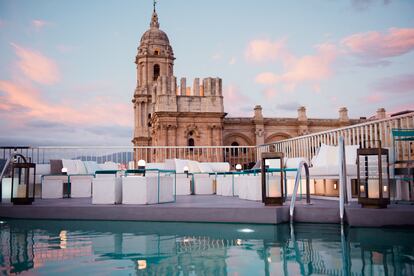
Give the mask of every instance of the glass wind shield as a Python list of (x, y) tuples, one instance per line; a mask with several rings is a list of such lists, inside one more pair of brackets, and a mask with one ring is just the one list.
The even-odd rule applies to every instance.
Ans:
[(281, 184), (281, 173), (279, 172), (267, 172), (266, 175), (266, 196), (269, 197), (282, 197)]

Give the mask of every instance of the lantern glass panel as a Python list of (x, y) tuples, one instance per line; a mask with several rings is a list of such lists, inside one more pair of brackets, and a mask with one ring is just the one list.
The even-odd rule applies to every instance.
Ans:
[(269, 197), (280, 197), (282, 196), (281, 189), (281, 178), (280, 173), (267, 173), (266, 176), (266, 196)]

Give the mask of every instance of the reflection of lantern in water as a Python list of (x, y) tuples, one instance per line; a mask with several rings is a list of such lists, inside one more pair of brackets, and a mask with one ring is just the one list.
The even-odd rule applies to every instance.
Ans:
[(9, 255), (11, 268), (10, 273), (15, 274), (30, 270), (34, 267), (34, 235), (32, 231), (23, 230), (17, 231), (10, 230), (10, 257)]
[(141, 270), (143, 270), (147, 268), (147, 264), (146, 260), (137, 260), (138, 269)]
[(60, 245), (59, 245), (61, 249), (65, 249), (67, 246), (67, 231), (63, 230), (62, 230), (59, 235), (60, 239)]

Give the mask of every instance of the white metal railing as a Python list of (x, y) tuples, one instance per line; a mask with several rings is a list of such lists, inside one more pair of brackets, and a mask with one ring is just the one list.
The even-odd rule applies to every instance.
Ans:
[[(257, 151), (257, 156), (260, 156), (261, 152), (273, 151), (282, 152), (289, 158), (296, 157), (304, 157), (310, 160), (316, 155), (317, 151), (321, 144), (334, 145), (338, 145), (339, 137), (343, 136), (346, 145), (361, 145), (369, 147), (373, 147), (377, 146), (377, 141), (381, 140), (382, 146), (392, 149), (392, 129), (401, 128), (414, 128), (414, 112), (411, 113), (379, 120), (370, 121), (363, 123), (340, 128), (297, 137), (268, 144), (258, 146)], [(394, 159), (404, 159), (403, 157), (408, 155), (412, 149), (410, 144), (401, 144), (395, 150), (395, 155)]]
[(166, 146), (160, 147), (150, 146), (146, 147), (122, 146), (64, 146), (60, 147), (50, 146), (40, 146), (38, 147), (0, 147), (0, 159), (8, 159), (15, 151), (22, 154), (30, 159), (33, 163), (49, 163), (50, 160), (57, 159), (79, 159), (85, 161), (95, 161), (99, 163), (110, 161), (117, 163), (126, 164), (132, 161), (143, 159), (148, 163), (163, 162), (167, 159), (177, 158), (193, 160), (203, 162), (228, 162), (233, 166), (240, 164), (246, 169), (252, 166), (256, 161), (256, 146), (195, 146), (191, 147), (183, 146)]
[[(70, 146), (58, 147), (50, 146), (28, 147), (17, 147), (17, 152), (27, 156), (34, 163), (48, 163), (53, 159), (80, 159), (86, 161), (96, 161), (102, 163), (108, 161), (126, 164), (131, 161), (143, 159), (149, 162), (162, 162), (166, 159), (174, 158), (187, 159), (203, 162), (229, 162), (233, 167), (237, 164), (242, 164), (244, 168), (249, 168), (258, 160), (262, 152), (274, 151), (283, 152), (286, 157), (305, 157), (310, 161), (322, 143), (329, 145), (338, 145), (339, 137), (343, 136), (346, 145), (355, 144), (370, 146), (376, 146), (377, 141), (381, 140), (382, 146), (391, 148), (393, 143), (392, 134), (392, 129), (399, 128), (414, 128), (414, 112), (381, 120), (370, 121), (360, 124), (345, 127), (297, 137), (264, 145), (254, 146), (166, 146), (162, 147), (152, 146), (145, 147), (123, 146)], [(408, 143), (398, 143), (395, 149), (396, 156), (391, 160), (400, 160), (409, 155), (412, 150), (412, 145)], [(14, 147), (0, 147), (0, 159), (7, 159), (14, 151)]]

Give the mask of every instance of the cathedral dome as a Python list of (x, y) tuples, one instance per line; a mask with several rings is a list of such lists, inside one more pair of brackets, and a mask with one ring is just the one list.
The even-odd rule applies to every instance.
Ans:
[(157, 28), (151, 28), (148, 30), (142, 35), (141, 40), (141, 44), (152, 44), (154, 43), (164, 45), (169, 45), (169, 40), (167, 34), (163, 31)]
[(165, 56), (173, 58), (174, 54), (167, 35), (164, 31), (160, 30), (159, 28), (158, 15), (154, 9), (151, 20), (150, 27), (141, 37), (140, 45), (138, 49), (138, 56), (156, 55)]

